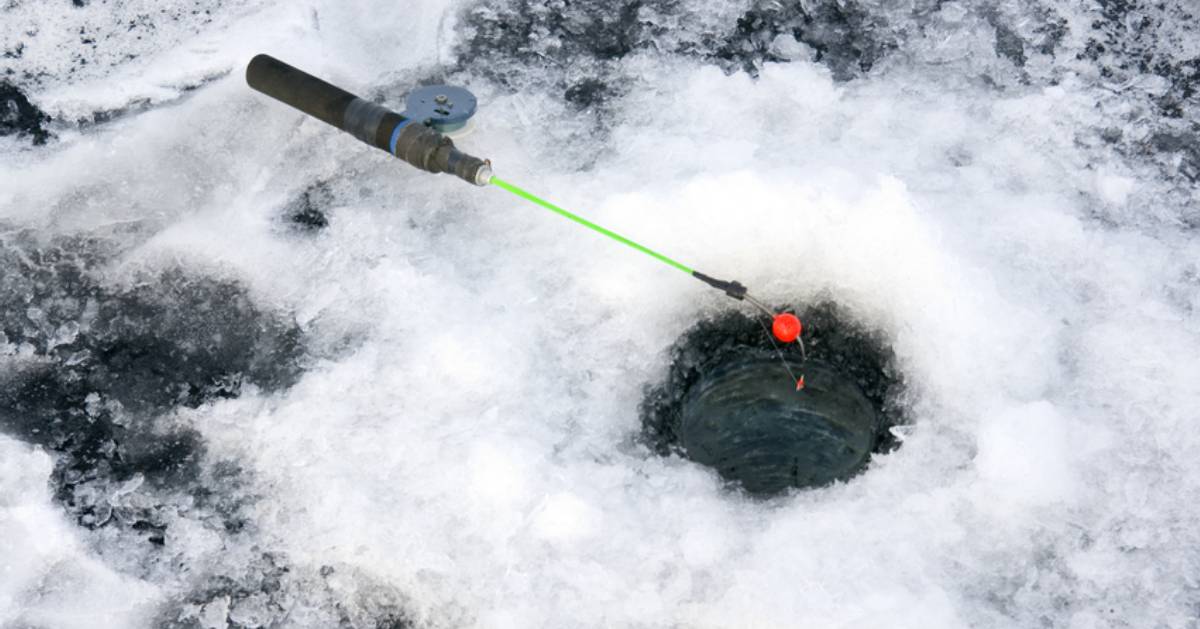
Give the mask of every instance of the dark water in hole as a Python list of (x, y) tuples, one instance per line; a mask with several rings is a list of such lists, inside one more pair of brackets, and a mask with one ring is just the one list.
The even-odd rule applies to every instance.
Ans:
[(647, 388), (641, 407), (644, 440), (661, 456), (679, 455), (712, 468), (725, 480), (756, 497), (772, 497), (793, 488), (815, 487), (851, 477), (863, 469), (872, 454), (889, 451), (898, 445), (889, 429), (904, 422), (904, 388), (901, 374), (887, 338), (827, 300), (799, 310), (808, 360), (804, 363), (793, 346), (784, 349), (793, 373), (805, 375), (806, 388), (798, 393), (761, 321), (738, 311), (724, 312), (703, 320), (682, 335), (670, 348), (671, 362), (661, 382)]
[(713, 468), (727, 481), (738, 483), (751, 494), (777, 494), (790, 488), (819, 486), (854, 475), (869, 459), (879, 427), (879, 416), (861, 390), (850, 380), (817, 363), (791, 363), (792, 371), (805, 374), (806, 387), (798, 392), (780, 360), (754, 357), (728, 363), (702, 377), (691, 389), (683, 401), (679, 433), (680, 445), (689, 459)]

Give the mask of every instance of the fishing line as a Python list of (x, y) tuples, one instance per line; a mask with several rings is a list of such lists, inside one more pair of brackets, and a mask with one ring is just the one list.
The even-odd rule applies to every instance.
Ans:
[(784, 368), (796, 384), (797, 391), (803, 389), (805, 383), (803, 374), (797, 379), (775, 339), (786, 343), (797, 342), (801, 350), (802, 360), (806, 360), (806, 354), (801, 337), (802, 325), (799, 319), (792, 313), (777, 313), (749, 294), (745, 286), (735, 281), (723, 281), (701, 273), (684, 264), (556, 205), (492, 174), (489, 183), (620, 243), (643, 253), (659, 261), (696, 278), (740, 301), (747, 301), (773, 321), (770, 332), (764, 323), (756, 317), (780, 359)]
[(564, 217), (654, 258), (690, 275), (696, 273), (693, 269), (675, 260), (581, 217), (493, 175), (489, 182), (517, 196), (558, 214)]

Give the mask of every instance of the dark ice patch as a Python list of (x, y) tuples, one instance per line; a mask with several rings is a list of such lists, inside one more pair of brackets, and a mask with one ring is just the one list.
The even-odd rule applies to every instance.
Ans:
[[(1200, 151), (1195, 143), (1200, 131), (1200, 59), (1191, 43), (1200, 37), (1200, 12), (1194, 3), (1133, 0), (1100, 0), (1097, 18), (1091, 23), (1084, 48), (1076, 52), (1075, 59), (1089, 64), (1106, 90), (1119, 95), (1123, 107), (1138, 112), (1118, 122), (1135, 133), (1122, 133), (1120, 128), (1098, 129), (1099, 138), (1122, 155), (1154, 165), (1168, 182), (1174, 184), (1173, 196), (1185, 207), (1191, 207), (1195, 184), (1200, 180)], [(1180, 221), (1192, 227), (1200, 224), (1195, 210), (1184, 210), (1179, 217)]]
[(326, 212), (334, 201), (333, 193), (328, 183), (323, 181), (312, 184), (299, 195), (290, 201), (284, 209), (284, 215), (289, 223), (304, 231), (316, 231), (327, 227), (329, 223)]
[(182, 600), (167, 606), (154, 626), (165, 629), (190, 628), (217, 621), (223, 626), (242, 627), (272, 626), (274, 621), (282, 620), (286, 612), (282, 598), (284, 581), (291, 570), (282, 556), (271, 553), (257, 553), (234, 575), (218, 574), (204, 577)]
[(1149, 140), (1148, 144), (1155, 152), (1171, 156), (1178, 157), (1171, 161), (1171, 174), (1180, 176), (1192, 183), (1200, 183), (1200, 125), (1196, 125), (1196, 132), (1162, 132), (1154, 134)]
[(712, 24), (696, 17), (705, 8), (672, 0), (565, 1), (510, 0), (506, 2), (476, 2), (461, 13), (452, 69), (448, 73), (452, 82), (469, 82), (485, 79), (511, 93), (542, 96), (562, 102), (564, 119), (546, 121), (543, 110), (535, 115), (543, 125), (528, 150), (577, 164), (580, 170), (589, 170), (603, 153), (594, 148), (605, 141), (625, 95), (637, 90), (654, 88), (625, 61), (635, 54), (661, 58), (678, 57), (715, 65), (730, 73), (744, 71), (756, 76), (764, 61), (782, 61), (771, 45), (777, 35), (789, 32), (816, 49), (815, 57), (832, 68), (837, 79), (848, 79), (871, 67), (889, 46), (873, 27), (867, 15), (853, 3), (819, 4), (807, 14), (798, 1), (784, 6), (768, 2), (741, 17), (731, 16), (726, 24)]
[[(23, 57), (25, 49), (25, 45), (24, 42), (18, 42), (10, 48), (6, 48), (0, 56), (9, 59), (19, 59)], [(6, 74), (11, 75), (16, 73), (10, 68), (5, 71)]]
[(779, 55), (774, 46), (777, 36), (788, 36), (811, 47), (816, 54), (814, 59), (830, 68), (835, 79), (845, 81), (869, 71), (881, 57), (897, 45), (875, 16), (854, 2), (762, 2), (739, 18), (735, 27), (712, 55), (730, 67), (756, 75), (764, 62), (784, 62), (790, 60)]
[(814, 49), (817, 61), (829, 66), (838, 80), (848, 80), (870, 69), (894, 45), (884, 28), (877, 28), (880, 19), (853, 2), (761, 2), (728, 25), (683, 36), (662, 24), (687, 22), (692, 8), (672, 0), (624, 0), (617, 2), (537, 2), (530, 0), (516, 0), (505, 3), (479, 3), (463, 12), (462, 21), (464, 36), (456, 47), (456, 70), (481, 75), (514, 91), (534, 89), (553, 91), (580, 109), (604, 105), (626, 93), (637, 81), (618, 62), (636, 52), (697, 58), (716, 64), (729, 71), (745, 71), (755, 76), (765, 61), (787, 62), (772, 46), (778, 35), (790, 36)]
[[(562, 100), (577, 112), (589, 114), (590, 133), (605, 132), (610, 105), (629, 90), (634, 81), (621, 66), (620, 61), (636, 50), (646, 49), (651, 43), (638, 14), (644, 3), (639, 0), (621, 0), (617, 2), (539, 2), (528, 0), (517, 0), (506, 3), (480, 3), (464, 11), (461, 19), (464, 36), (457, 42), (454, 72), (470, 77), (481, 76), (512, 92), (542, 92)], [(579, 142), (579, 138), (563, 138), (562, 142), (568, 145)]]
[(1182, 117), (1185, 110), (1184, 103), (1193, 100), (1200, 85), (1200, 57), (1186, 57), (1178, 53), (1191, 47), (1181, 44), (1200, 35), (1200, 13), (1195, 5), (1161, 2), (1148, 2), (1137, 0), (1100, 0), (1100, 19), (1095, 20), (1085, 48), (1077, 57), (1095, 62), (1103, 78), (1119, 81), (1138, 75), (1154, 75), (1167, 79), (1169, 89), (1156, 100), (1163, 114), (1177, 118)]
[[(683, 335), (670, 349), (671, 363), (663, 381), (647, 390), (640, 409), (643, 428), (642, 436), (650, 447), (660, 455), (687, 454), (682, 447), (685, 409), (698, 382), (707, 375), (728, 366), (751, 361), (778, 360), (775, 348), (760, 322), (739, 312), (727, 312), (698, 324)], [(825, 302), (799, 313), (805, 327), (803, 336), (809, 360), (823, 372), (834, 374), (855, 386), (875, 410), (878, 422), (873, 452), (884, 452), (898, 444), (889, 429), (904, 420), (901, 399), (903, 386), (893, 353), (880, 335), (862, 327), (833, 303)], [(761, 495), (774, 495), (779, 488), (768, 482)]]
[(179, 599), (164, 605), (154, 626), (166, 629), (191, 629), (213, 623), (238, 629), (242, 628), (288, 626), (378, 629), (411, 629), (415, 624), (406, 610), (406, 599), (393, 589), (376, 582), (352, 568), (337, 568), (327, 565), (315, 570), (305, 567), (297, 569), (283, 553), (258, 552), (253, 554), (237, 573), (205, 576)]
[(0, 80), (0, 136), (11, 135), (30, 138), (34, 145), (42, 145), (52, 136), (45, 127), (51, 118), (31, 103), (23, 92), (9, 82)]
[(995, 51), (999, 56), (1007, 58), (1020, 68), (1026, 64), (1025, 42), (1017, 33), (1005, 24), (1000, 22), (994, 22), (995, 36)]
[(595, 79), (585, 78), (568, 86), (564, 93), (565, 100), (580, 109), (586, 109), (596, 106), (605, 105), (612, 97), (612, 87), (602, 81)]
[[(34, 145), (42, 145), (55, 136), (49, 129), (52, 118), (33, 105), (19, 88), (5, 81), (0, 81), (0, 136), (13, 135), (30, 138)], [(54, 119), (55, 127), (70, 126), (81, 130), (109, 123), (116, 120), (140, 114), (156, 108), (180, 103), (193, 92), (225, 76), (228, 72), (218, 72), (193, 81), (185, 82), (173, 87), (178, 90), (179, 95), (165, 100), (152, 100), (148, 98), (134, 98), (120, 107), (93, 110), (89, 115), (65, 119), (61, 117)], [(23, 48), (19, 46), (16, 50), (18, 55)]]
[(463, 26), (467, 35), (459, 43), (457, 53), (459, 65), (482, 72), (500, 84), (509, 84), (515, 78), (507, 72), (509, 61), (521, 62), (533, 69), (549, 69), (584, 60), (613, 61), (621, 59), (635, 49), (646, 44), (637, 14), (643, 2), (636, 0), (623, 0), (616, 2), (536, 2), (528, 0), (518, 0), (510, 3), (481, 3), (465, 12)]
[[(0, 430), (57, 454), (52, 480), (55, 496), (79, 524), (92, 528), (116, 524), (161, 545), (167, 520), (154, 504), (158, 496), (190, 491), (198, 484), (205, 447), (196, 431), (163, 418), (174, 407), (195, 407), (210, 400), (237, 396), (247, 383), (270, 391), (287, 387), (298, 379), (303, 348), (297, 326), (257, 307), (243, 288), (232, 282), (194, 277), (176, 269), (125, 288), (103, 285), (92, 274), (100, 260), (95, 243), (83, 238), (67, 238), (44, 244), (19, 238), (0, 247), (0, 261), (8, 271), (0, 277), (0, 340), (11, 364), (0, 388)], [(112, 499), (131, 491), (152, 497), (133, 507)]]

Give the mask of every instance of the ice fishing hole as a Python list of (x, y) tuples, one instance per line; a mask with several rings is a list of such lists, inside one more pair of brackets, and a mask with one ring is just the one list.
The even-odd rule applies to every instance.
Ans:
[[(864, 470), (872, 455), (896, 447), (890, 428), (904, 421), (899, 399), (904, 386), (885, 336), (859, 323), (832, 301), (797, 312), (804, 323), (805, 362), (794, 345), (785, 348), (782, 360), (759, 321), (741, 312), (725, 312), (703, 321), (684, 333), (671, 348), (671, 362), (663, 381), (649, 388), (641, 406), (644, 437), (652, 448), (663, 456), (678, 455), (713, 469), (726, 483), (756, 497), (771, 497), (796, 489), (816, 487), (847, 479)], [(805, 388), (799, 392), (782, 361), (786, 359), (793, 373), (805, 376)]]

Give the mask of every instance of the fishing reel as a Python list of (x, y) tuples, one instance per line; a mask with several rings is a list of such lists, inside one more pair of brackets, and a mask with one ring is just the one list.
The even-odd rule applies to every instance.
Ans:
[(447, 85), (430, 85), (417, 88), (406, 97), (406, 109), (401, 115), (412, 120), (420, 122), (444, 135), (453, 138), (460, 138), (470, 133), (474, 129), (471, 120), (477, 110), (477, 99), (470, 91), (462, 87)]

